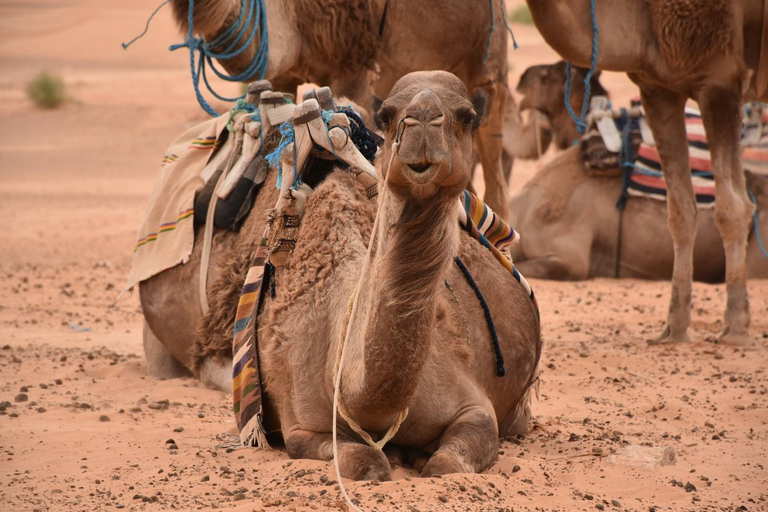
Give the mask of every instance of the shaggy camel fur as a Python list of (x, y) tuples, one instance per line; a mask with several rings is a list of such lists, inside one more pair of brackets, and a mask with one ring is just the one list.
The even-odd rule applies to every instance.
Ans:
[[(457, 223), (457, 196), (467, 183), (472, 161), (472, 127), (479, 119), (463, 83), (447, 72), (416, 72), (399, 80), (377, 114), (386, 134), (378, 209), (378, 228), (373, 231), (377, 205), (366, 197), (363, 186), (348, 172), (336, 172), (327, 178), (308, 201), (294, 254), (286, 267), (278, 269), (276, 297), (267, 301), (259, 325), (259, 349), (268, 400), (273, 400), (289, 456), (330, 461), (334, 366), (351, 296), (362, 276), (356, 313), (351, 319), (351, 335), (345, 346), (345, 362), (341, 378), (341, 401), (352, 418), (376, 439), (389, 428), (403, 409), (409, 413), (392, 441), (397, 445), (421, 449), (431, 455), (421, 471), (423, 476), (482, 471), (496, 459), (499, 436), (526, 430), (528, 418), (525, 411), (540, 352), (540, 333), (535, 307), (520, 284)], [(391, 468), (384, 453), (361, 442), (357, 435), (341, 421), (339, 459), (342, 477), (357, 479), (389, 480)], [(503, 356), (510, 370), (504, 378), (496, 376), (494, 351), (480, 304), (453, 259), (459, 255), (484, 293), (494, 319)], [(361, 276), (369, 240), (374, 246), (368, 274)]]
[[(684, 121), (684, 106), (687, 98), (694, 98), (700, 105), (704, 124), (710, 143), (717, 198), (714, 216), (725, 247), (727, 302), (720, 342), (741, 344), (752, 342), (748, 332), (750, 320), (746, 264), (748, 226), (753, 209), (746, 192), (740, 157), (741, 106), (743, 102), (768, 96), (767, 92), (752, 75), (764, 76), (758, 65), (765, 66), (766, 58), (761, 40), (768, 35), (763, 29), (765, 9), (764, 0), (622, 0), (596, 3), (596, 18), (600, 28), (598, 65), (600, 69), (626, 72), (639, 87), (644, 108), (659, 151), (668, 188), (668, 216), (675, 252), (670, 305), (665, 328), (655, 343), (688, 342), (691, 301), (691, 288), (697, 210), (691, 182)], [(536, 26), (549, 44), (565, 59), (582, 67), (590, 64), (592, 48), (591, 0), (527, 0)]]
[[(527, 277), (567, 280), (578, 280), (596, 277), (625, 277), (647, 279), (668, 279), (672, 276), (674, 256), (673, 243), (668, 230), (661, 228), (666, 214), (666, 207), (662, 201), (641, 197), (630, 197), (621, 216), (615, 205), (622, 189), (622, 177), (590, 177), (584, 171), (584, 164), (580, 148), (570, 148), (548, 163), (510, 202), (512, 224), (524, 235), (518, 245), (511, 249), (516, 266)], [(706, 282), (722, 282), (725, 278), (725, 255), (721, 238), (715, 225), (714, 209), (700, 209), (697, 218), (697, 231), (693, 249), (693, 279)], [(755, 195), (758, 205), (761, 240), (768, 240), (768, 180), (747, 172), (747, 184)], [(760, 251), (752, 226), (747, 251), (747, 269), (750, 278), (768, 278), (768, 260)], [(619, 222), (623, 222), (621, 248), (617, 251)], [(617, 267), (616, 256), (621, 259)]]
[[(503, 3), (494, 2), (493, 14), (488, 3), (430, 0), (415, 3), (407, 0), (332, 0), (320, 2), (312, 0), (265, 0), (269, 35), (269, 63), (266, 78), (273, 82), (276, 90), (293, 92), (300, 84), (308, 82), (331, 87), (336, 94), (343, 95), (364, 106), (371, 105), (372, 93), (385, 98), (396, 80), (411, 71), (437, 69), (449, 70), (464, 81), (472, 93), (482, 89), (488, 98), (488, 116), (476, 134), (475, 141), (486, 183), (486, 202), (498, 213), (506, 217), (507, 188), (502, 167), (502, 132), (509, 94), (507, 83), (507, 35), (503, 23)], [(196, 32), (207, 40), (211, 40), (235, 22), (240, 12), (241, 0), (196, 0), (193, 22)], [(235, 58), (220, 62), (230, 74), (242, 72), (251, 62), (260, 44), (260, 37), (255, 37), (251, 46)], [(174, 15), (181, 28), (187, 30), (189, 0), (172, 0)], [(491, 37), (487, 60), (485, 56), (492, 16), (495, 29)], [(462, 37), (455, 37), (458, 29)]]

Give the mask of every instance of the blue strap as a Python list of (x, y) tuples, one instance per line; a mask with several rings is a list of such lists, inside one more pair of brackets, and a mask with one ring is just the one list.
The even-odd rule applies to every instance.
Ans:
[[(490, 26), (484, 54), (483, 63), (487, 62), (489, 54), (492, 36), (495, 29), (494, 11), (495, 9), (494, 0), (489, 0), (490, 14)], [(512, 38), (513, 43), (513, 47), (516, 51), (519, 47), (513, 32), (507, 20), (501, 2), (500, 7), (502, 15), (502, 19), (507, 30)]]
[(583, 82), (585, 87), (585, 95), (581, 109), (580, 116), (577, 116), (571, 105), (572, 67), (570, 62), (566, 63), (566, 74), (565, 95), (564, 100), (566, 109), (575, 123), (580, 134), (584, 134), (586, 127), (585, 120), (589, 105), (591, 93), (591, 80), (597, 67), (598, 47), (598, 37), (599, 31), (596, 16), (596, 0), (591, 0), (590, 12), (593, 31), (592, 45), (591, 66)]
[(140, 34), (136, 36), (126, 43), (120, 43), (124, 50), (126, 50), (136, 41), (144, 37), (148, 31), (150, 23), (157, 13), (167, 4), (172, 0), (164, 0), (152, 13), (148, 18), (144, 30)]
[[(219, 115), (207, 102), (200, 90), (200, 81), (201, 77), (209, 92), (221, 101), (236, 101), (246, 96), (230, 98), (219, 95), (209, 83), (206, 71), (206, 64), (212, 69), (215, 75), (224, 80), (232, 82), (241, 82), (256, 76), (262, 80), (266, 74), (268, 63), (269, 43), (265, 0), (241, 0), (240, 14), (235, 22), (207, 44), (203, 39), (194, 36), (194, 0), (189, 0), (187, 41), (173, 45), (169, 48), (172, 52), (183, 47), (189, 48), (190, 56), (190, 72), (196, 97), (200, 105), (206, 112), (215, 117)], [(252, 45), (257, 32), (260, 36), (259, 46), (250, 64), (240, 73), (230, 76), (218, 70), (212, 61), (231, 59), (239, 55)], [(227, 41), (231, 42), (220, 52), (213, 49), (223, 46)], [(245, 41), (238, 46), (238, 42), (245, 37)], [(196, 64), (196, 52), (200, 53)], [(252, 29), (246, 36), (249, 25)]]

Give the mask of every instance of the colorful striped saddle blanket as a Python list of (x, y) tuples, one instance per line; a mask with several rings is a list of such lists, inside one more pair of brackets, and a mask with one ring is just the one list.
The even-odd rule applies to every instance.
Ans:
[[(617, 154), (605, 149), (607, 144), (600, 140), (600, 134), (596, 128), (592, 128), (582, 140), (586, 171), (592, 175), (617, 176), (618, 172), (609, 170), (622, 166), (630, 171), (625, 182), (626, 192), (629, 196), (647, 197), (659, 200), (666, 200), (667, 188), (662, 172), (660, 157), (649, 131), (639, 129), (638, 125), (644, 123), (644, 118), (633, 123), (628, 140), (630, 147), (621, 149), (619, 154), (631, 155), (629, 161), (620, 162)], [(700, 112), (694, 108), (687, 107), (685, 111), (685, 120), (692, 182), (697, 203), (700, 208), (713, 207), (715, 200), (715, 191), (710, 152)], [(744, 169), (768, 177), (768, 104), (753, 103), (745, 107), (745, 121), (742, 132), (742, 160)], [(621, 131), (619, 124), (625, 122), (617, 120), (617, 128)], [(641, 141), (638, 135), (644, 131)]]

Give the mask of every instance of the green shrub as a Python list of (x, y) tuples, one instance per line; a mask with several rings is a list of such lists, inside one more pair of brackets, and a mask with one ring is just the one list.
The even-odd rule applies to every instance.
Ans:
[(533, 24), (533, 20), (529, 9), (527, 5), (523, 4), (514, 10), (509, 16), (509, 21), (516, 23), (531, 25)]
[(53, 109), (58, 107), (66, 100), (66, 89), (63, 81), (59, 76), (43, 71), (27, 85), (27, 94), (34, 103), (40, 107), (44, 108)]

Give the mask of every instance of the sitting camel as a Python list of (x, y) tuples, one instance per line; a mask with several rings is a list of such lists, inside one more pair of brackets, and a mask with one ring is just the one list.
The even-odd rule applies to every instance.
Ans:
[[(526, 431), (529, 399), (541, 352), (540, 328), (535, 302), (496, 257), (458, 224), (457, 197), (467, 184), (472, 164), (472, 131), (480, 121), (479, 103), (473, 104), (463, 83), (449, 72), (413, 72), (397, 82), (376, 116), (386, 134), (377, 203), (352, 172), (337, 168), (318, 184), (306, 203), (293, 254), (286, 265), (276, 269), (274, 293), (266, 294), (258, 325), (258, 354), (264, 385), (267, 431), (280, 430), (291, 458), (332, 459), (333, 385), (340, 337), (349, 323), (340, 380), (340, 401), (348, 417), (376, 439), (406, 410), (407, 414), (392, 440), (395, 445), (417, 448), (431, 455), (421, 470), (423, 476), (482, 471), (496, 459), (499, 437)], [(195, 336), (176, 314), (195, 302), (199, 253), (190, 262), (141, 283), (141, 299), (152, 341), (188, 363)], [(277, 194), (259, 194), (254, 210), (236, 239), (219, 232), (217, 261), (219, 290), (242, 285), (242, 275), (264, 228), (264, 213)], [(362, 443), (347, 423), (340, 421), (338, 459), (342, 476), (355, 479), (390, 479), (390, 464), (381, 450)], [(214, 291), (210, 305), (220, 319), (233, 316), (235, 308), (228, 296), (219, 301)], [(484, 294), (499, 346), (496, 354), (486, 314), (476, 294)], [(231, 364), (231, 345), (218, 347), (222, 360)], [(498, 373), (499, 353), (510, 371)], [(356, 302), (350, 314), (350, 297)]]
[(691, 302), (691, 287), (697, 211), (690, 173), (683, 109), (688, 98), (695, 99), (701, 108), (704, 126), (709, 137), (717, 199), (714, 213), (715, 223), (723, 239), (726, 265), (727, 303), (720, 340), (727, 343), (745, 344), (751, 342), (748, 330), (750, 321), (746, 267), (748, 228), (754, 210), (747, 194), (740, 156), (741, 105), (746, 101), (768, 99), (768, 4), (763, 0), (627, 0), (608, 2), (589, 0), (527, 0), (534, 22), (544, 38), (563, 58), (580, 66), (590, 66), (593, 54), (599, 69), (625, 72), (640, 87), (642, 103), (661, 158), (664, 176), (668, 186), (668, 216), (675, 254), (672, 275), (672, 290), (666, 326), (655, 343), (688, 342)]
[[(510, 202), (512, 224), (527, 235), (511, 250), (517, 266), (526, 276), (550, 279), (578, 280), (596, 277), (630, 277), (646, 279), (671, 279), (674, 257), (672, 238), (668, 231), (652, 228), (662, 224), (666, 215), (666, 205), (661, 201), (643, 197), (629, 197), (621, 215), (615, 205), (622, 191), (622, 176), (598, 177), (586, 174), (582, 150), (573, 146), (572, 141), (581, 138), (562, 101), (565, 90), (565, 61), (529, 67), (522, 75), (517, 90), (524, 94), (520, 109), (534, 109), (545, 114), (551, 125), (555, 142), (562, 149), (571, 148), (547, 164)], [(707, 282), (722, 282), (725, 277), (725, 255), (722, 249), (722, 240), (715, 225), (713, 209), (699, 209), (694, 253), (693, 279)], [(768, 240), (768, 183), (758, 175), (747, 173), (747, 185), (755, 195), (758, 205), (761, 240)], [(761, 253), (753, 226), (748, 243), (747, 258), (748, 275), (752, 278), (768, 278), (768, 260)], [(584, 100), (583, 80), (587, 70), (576, 67), (571, 99), (575, 109)], [(592, 94), (609, 96), (599, 81), (598, 72), (591, 80)], [(619, 222), (623, 223), (623, 236), (619, 247)]]
[[(399, 80), (377, 114), (386, 134), (378, 205), (366, 198), (365, 189), (347, 172), (336, 172), (327, 178), (308, 201), (292, 260), (277, 276), (277, 295), (266, 304), (259, 327), (259, 349), (268, 399), (274, 399), (289, 456), (330, 460), (334, 365), (350, 297), (356, 296), (357, 304), (344, 350), (347, 363), (341, 374), (341, 400), (348, 412), (367, 432), (380, 433), (387, 430), (404, 409), (409, 413), (392, 440), (395, 444), (420, 448), (432, 454), (422, 471), (422, 476), (482, 471), (496, 459), (499, 435), (507, 435), (520, 418), (540, 350), (539, 327), (534, 304), (524, 290), (487, 250), (460, 228), (456, 214), (457, 196), (467, 184), (472, 160), (472, 130), (479, 120), (463, 83), (448, 72), (416, 72)], [(383, 452), (361, 443), (345, 425), (340, 432), (339, 460), (342, 476), (355, 479), (389, 479), (391, 469)], [(512, 371), (499, 378), (487, 325), (474, 291), (453, 259), (459, 256), (486, 297), (504, 357)], [(368, 273), (362, 276), (368, 243), (374, 244)]]

